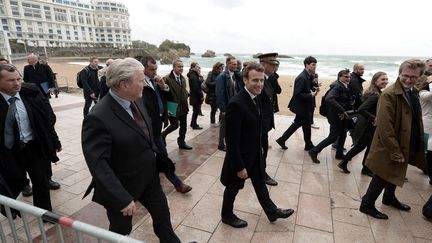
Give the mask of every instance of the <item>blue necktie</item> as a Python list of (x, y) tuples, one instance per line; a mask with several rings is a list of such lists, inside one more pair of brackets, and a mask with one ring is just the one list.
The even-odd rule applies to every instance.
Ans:
[(150, 79), (150, 81), (151, 81), (156, 94), (159, 110), (159, 114), (163, 114), (164, 110), (162, 101), (161, 96), (159, 92), (159, 90), (153, 79)]
[(13, 146), (15, 142), (14, 125), (16, 121), (16, 120), (15, 116), (17, 111), (15, 101), (19, 98), (15, 97), (12, 97), (8, 99), (8, 100), (10, 104), (7, 113), (5, 121), (4, 138), (4, 140), (6, 148), (11, 149)]

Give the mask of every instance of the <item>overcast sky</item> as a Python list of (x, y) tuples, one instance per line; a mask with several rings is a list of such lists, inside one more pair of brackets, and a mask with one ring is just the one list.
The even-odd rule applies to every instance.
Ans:
[(158, 45), (164, 40), (168, 39), (188, 44), (193, 52), (201, 53), (208, 49), (221, 53), (227, 52), (236, 53), (278, 52), (289, 55), (297, 54), (364, 55), (417, 56), (432, 56), (432, 0), (408, 1), (365, 0), (297, 0), (293, 1), (285, 0), (186, 0), (182, 1), (166, 0), (116, 0), (126, 4), (129, 10), (133, 41), (139, 39)]

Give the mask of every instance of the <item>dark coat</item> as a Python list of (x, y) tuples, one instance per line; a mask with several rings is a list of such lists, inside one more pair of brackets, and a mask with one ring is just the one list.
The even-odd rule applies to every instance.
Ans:
[(201, 86), (202, 82), (204, 82), (203, 77), (196, 72), (192, 70), (190, 71), (189, 71), (187, 75), (189, 83), (189, 92), (190, 96), (189, 99), (190, 105), (198, 105), (202, 104), (204, 96)]
[(310, 112), (313, 107), (313, 102), (314, 98), (311, 93), (311, 85), (313, 77), (304, 69), (296, 78), (294, 84), (293, 95), (289, 103), (288, 108), (294, 113), (298, 115), (305, 115), (310, 116)]
[(90, 94), (94, 93), (96, 98), (99, 96), (99, 90), (100, 84), (99, 86), (98, 70), (102, 68), (100, 66), (96, 69), (91, 68), (88, 64), (80, 73), (80, 78), (82, 81), (84, 98), (86, 99), (90, 98)]
[(279, 111), (278, 100), (278, 94), (281, 94), (282, 90), (278, 82), (279, 75), (276, 73), (274, 73), (270, 75), (267, 80), (271, 84), (273, 91), (273, 101), (274, 113), (276, 113)]
[(355, 98), (353, 99), (355, 100), (354, 107), (356, 109), (358, 109), (361, 104), (362, 100), (363, 87), (362, 85), (365, 80), (361, 76), (356, 73), (353, 72), (351, 73), (350, 84), (352, 94)]
[[(377, 108), (376, 124), (377, 124), (369, 154), (365, 162), (368, 168), (383, 179), (396, 185), (402, 187), (404, 183), (407, 170), (409, 164), (416, 166), (425, 169), (424, 147), (420, 145), (417, 151), (412, 151), (416, 153), (415, 159), (410, 160), (410, 145), (415, 141), (411, 141), (412, 117), (413, 113), (411, 109), (410, 104), (398, 79), (395, 83), (387, 87), (380, 96)], [(420, 124), (420, 131), (423, 131), (423, 124), (420, 112), (417, 118)], [(420, 133), (420, 136), (416, 136), (417, 142), (423, 145), (423, 133)], [(394, 162), (402, 158), (406, 159), (404, 163)]]
[(208, 74), (205, 82), (208, 89), (205, 100), (205, 103), (212, 105), (212, 104), (216, 104), (216, 79), (218, 75), (219, 74), (216, 74), (211, 71)]
[[(26, 108), (34, 138), (40, 146), (40, 150), (43, 157), (47, 164), (42, 166), (50, 166), (49, 162), (57, 162), (59, 159), (56, 154), (56, 150), (62, 147), (54, 127), (56, 120), (56, 118), (48, 99), (43, 95), (35, 84), (22, 83), (22, 87), (19, 93)], [(5, 120), (8, 108), (9, 107), (6, 100), (0, 94), (0, 132), (1, 136), (0, 147), (0, 173), (5, 181), (9, 184), (16, 197), (24, 187), (26, 178), (21, 178), (22, 168), (16, 166), (15, 158), (11, 150), (6, 149), (4, 142), (4, 132)]]
[(101, 99), (108, 93), (109, 89), (109, 88), (106, 83), (106, 76), (104, 75), (100, 78), (99, 89), (99, 99)]
[(334, 82), (334, 86), (330, 89), (328, 94), (325, 99), (325, 101), (329, 109), (328, 110), (327, 118), (330, 120), (339, 120), (339, 115), (349, 110), (353, 110), (351, 103), (351, 95), (350, 88), (345, 86), (339, 81), (336, 82)]
[(131, 201), (139, 198), (145, 190), (150, 190), (149, 185), (157, 179), (158, 175), (156, 165), (155, 151), (158, 151), (153, 143), (153, 139), (151, 127), (151, 121), (147, 113), (142, 101), (138, 100), (136, 102), (138, 108), (142, 114), (150, 133), (151, 141), (149, 141), (143, 131), (121, 105), (113, 98), (111, 94), (107, 94), (90, 112), (84, 119), (82, 127), (82, 148), (85, 159), (93, 179), (86, 192), (85, 197), (94, 187), (94, 192), (92, 200), (114, 211), (119, 211), (126, 207)]
[(261, 103), (262, 120), (264, 132), (270, 131), (272, 127), (273, 128), (275, 127), (274, 122), (274, 100), (273, 100), (275, 92), (274, 93), (273, 87), (270, 82), (268, 78), (264, 81), (264, 86), (262, 91), (260, 95), (259, 96)]
[(222, 113), (226, 111), (226, 107), (232, 97), (240, 90), (241, 90), (240, 85), (240, 78), (237, 72), (234, 72), (233, 77), (234, 84), (232, 83), (228, 68), (226, 68), (224, 72), (220, 73), (216, 79), (216, 91), (217, 105), (219, 109)]
[(163, 122), (166, 122), (168, 118), (168, 114), (166, 104), (166, 100), (171, 98), (171, 95), (169, 91), (165, 91), (160, 89), (158, 85), (155, 82), (155, 88), (158, 89), (160, 95), (164, 106), (164, 110), (162, 116), (160, 116), (159, 106), (155, 90), (148, 85), (144, 86), (143, 93), (143, 104), (145, 105), (147, 112), (150, 117), (152, 121), (152, 129), (154, 133), (155, 137), (161, 135), (161, 131)]
[(354, 144), (359, 144), (369, 145), (372, 141), (375, 130), (375, 126), (373, 124), (376, 114), (376, 109), (379, 97), (379, 94), (369, 94), (363, 96), (363, 100), (361, 105), (358, 109), (358, 114), (356, 123), (355, 128), (352, 134)]
[(27, 83), (31, 83), (36, 84), (43, 94), (45, 94), (45, 92), (41, 86), (40, 84), (46, 82), (48, 82), (48, 88), (52, 88), (56, 87), (54, 82), (55, 78), (52, 70), (48, 65), (44, 64), (36, 63), (36, 64), (33, 68), (33, 65), (26, 65), (24, 68), (23, 80)]
[[(226, 143), (227, 151), (225, 157), (221, 175), (221, 181), (224, 186), (230, 185), (243, 189), (245, 180), (238, 177), (237, 173), (245, 168), (250, 176), (253, 175), (258, 175), (264, 178), (265, 174), (265, 160), (264, 162), (261, 140), (261, 118), (252, 99), (245, 89), (242, 89), (237, 95), (232, 98), (227, 107), (226, 112)], [(259, 169), (259, 173), (255, 173), (253, 172)]]
[(187, 99), (189, 95), (189, 94), (186, 89), (186, 82), (185, 78), (181, 75), (180, 74), (181, 80), (181, 87), (177, 82), (173, 73), (171, 70), (170, 74), (164, 77), (165, 82), (169, 87), (171, 95), (171, 97), (170, 101), (174, 102), (178, 104), (177, 109), (177, 116), (181, 116), (187, 114), (189, 110)]

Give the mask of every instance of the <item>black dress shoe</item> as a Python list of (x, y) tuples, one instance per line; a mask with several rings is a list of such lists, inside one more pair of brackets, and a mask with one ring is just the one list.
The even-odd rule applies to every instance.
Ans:
[(235, 228), (242, 228), (247, 227), (248, 223), (244, 220), (241, 219), (236, 216), (235, 216), (231, 218), (222, 218), (222, 222), (231, 226)]
[(188, 150), (192, 150), (192, 147), (186, 144), (181, 144), (183, 145), (179, 145), (180, 150), (181, 149)]
[[(21, 217), (20, 211), (16, 210), (12, 208), (10, 208), (12, 219), (16, 219), (18, 215), (18, 217)], [(7, 214), (5, 209), (3, 205), (1, 205), (0, 208), (0, 213), (6, 217), (7, 217)]]
[(25, 197), (29, 197), (33, 195), (32, 187), (30, 185), (26, 185), (26, 186), (22, 191), (22, 195)]
[(407, 211), (411, 210), (410, 206), (407, 205), (400, 202), (396, 199), (392, 200), (384, 200), (384, 198), (382, 202), (384, 205), (391, 206), (402, 211)]
[(50, 179), (48, 181), (49, 189), (52, 190), (56, 190), (60, 188), (60, 184), (59, 183), (54, 181)]
[(277, 139), (276, 140), (276, 141), (280, 147), (284, 150), (288, 149), (288, 147), (286, 146), (284, 141), (280, 140), (280, 138), (279, 138)]
[(380, 212), (373, 206), (370, 206), (369, 204), (362, 202), (360, 208), (359, 207), (360, 212), (364, 213), (378, 219), (388, 219), (388, 217), (387, 215)]
[(343, 170), (344, 173), (348, 174), (351, 172), (347, 169), (347, 165), (348, 161), (343, 160), (337, 164), (338, 167)]
[(344, 159), (344, 155), (342, 154), (343, 155), (337, 154), (335, 155), (335, 159), (339, 160), (343, 160)]
[(364, 166), (361, 171), (361, 174), (366, 175), (370, 177), (373, 177), (374, 175), (374, 173), (368, 168)]
[(265, 178), (265, 183), (268, 185), (273, 186), (277, 186), (278, 184), (278, 182), (269, 176), (267, 174), (266, 180)]
[(314, 145), (312, 144), (308, 144), (310, 145), (306, 145), (304, 149), (306, 151), (308, 151), (314, 148)]
[(202, 130), (203, 128), (198, 125), (194, 126), (191, 126), (193, 130)]
[(226, 146), (218, 146), (218, 149), (222, 151), (226, 151)]
[(317, 153), (316, 153), (311, 150), (309, 150), (308, 153), (311, 158), (313, 162), (314, 163), (315, 163), (319, 164), (320, 162), (317, 158)]
[(268, 218), (270, 222), (274, 222), (275, 221), (279, 218), (287, 218), (293, 214), (294, 212), (294, 210), (292, 209), (283, 209), (277, 208), (276, 211), (271, 214), (267, 215)]

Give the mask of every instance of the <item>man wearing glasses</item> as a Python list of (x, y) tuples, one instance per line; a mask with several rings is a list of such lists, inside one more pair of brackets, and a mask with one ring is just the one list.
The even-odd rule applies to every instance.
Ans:
[(333, 88), (329, 92), (325, 100), (329, 108), (327, 116), (328, 121), (330, 125), (330, 131), (328, 137), (323, 140), (317, 145), (308, 152), (311, 158), (314, 163), (320, 163), (317, 156), (323, 149), (337, 140), (336, 159), (343, 159), (343, 146), (345, 142), (346, 136), (346, 129), (345, 125), (347, 120), (349, 117), (346, 111), (352, 110), (352, 99), (351, 92), (349, 87), (350, 79), (350, 69), (345, 69), (338, 72), (338, 79)]
[(387, 215), (378, 211), (375, 207), (375, 202), (384, 189), (382, 203), (402, 211), (409, 211), (411, 208), (407, 205), (402, 203), (397, 199), (395, 194), (396, 186), (402, 187), (404, 183), (408, 165), (409, 164), (422, 168), (426, 168), (424, 156), (422, 115), (417, 91), (414, 87), (418, 79), (423, 73), (425, 69), (425, 65), (421, 60), (411, 59), (402, 63), (399, 69), (399, 75), (395, 83), (384, 90), (379, 99), (377, 109), (376, 124), (376, 128), (370, 151), (365, 164), (375, 174), (370, 183), (365, 195), (363, 196), (360, 208), (361, 212), (378, 219), (388, 219)]

